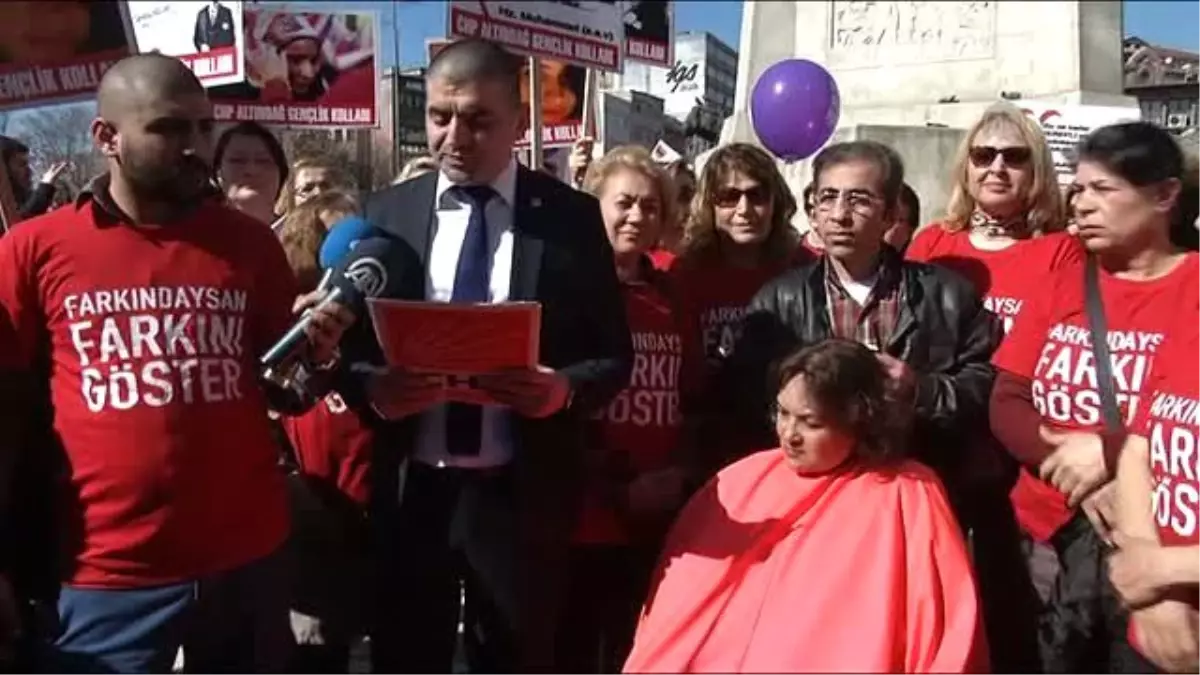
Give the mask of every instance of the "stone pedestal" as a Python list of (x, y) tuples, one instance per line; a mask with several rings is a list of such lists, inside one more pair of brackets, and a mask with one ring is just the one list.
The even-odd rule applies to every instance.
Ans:
[[(838, 138), (864, 137), (850, 129), (909, 127), (901, 135), (915, 150), (905, 158), (909, 173), (946, 171), (946, 163), (937, 163), (947, 136), (943, 127), (962, 130), (970, 126), (985, 108), (1004, 96), (1050, 103), (1137, 107), (1136, 100), (1123, 94), (1122, 3), (1106, 1), (870, 2), (854, 0), (779, 2), (749, 0), (744, 6), (734, 115), (725, 122), (721, 142), (744, 141), (758, 143), (749, 119), (749, 93), (762, 72), (777, 60), (802, 57), (823, 64), (837, 80), (843, 103)], [(935, 191), (930, 181), (928, 191), (918, 188), (927, 215), (942, 207), (945, 188)], [(807, 166), (788, 167), (789, 178), (807, 173)]]

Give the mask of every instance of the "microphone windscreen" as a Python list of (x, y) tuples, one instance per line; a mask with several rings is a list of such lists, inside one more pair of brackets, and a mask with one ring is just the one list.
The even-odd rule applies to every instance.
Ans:
[(331, 227), (326, 236), (319, 252), (319, 263), (322, 269), (328, 269), (336, 266), (354, 247), (359, 241), (370, 237), (373, 231), (372, 226), (359, 215), (351, 215), (340, 220)]
[(362, 309), (352, 305), (364, 303), (366, 298), (379, 297), (395, 297), (406, 285), (405, 279), (410, 277), (414, 267), (405, 254), (404, 248), (393, 240), (378, 237), (361, 240), (334, 268), (332, 286), (341, 288), (341, 294), (356, 313)]

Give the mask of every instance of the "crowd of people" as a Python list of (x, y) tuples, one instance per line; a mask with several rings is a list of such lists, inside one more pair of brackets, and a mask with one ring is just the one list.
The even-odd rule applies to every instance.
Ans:
[[(443, 48), (427, 69), (428, 157), (412, 161), (389, 187), (360, 195), (340, 167), (316, 158), (289, 158), (268, 128), (243, 122), (216, 134), (205, 90), (179, 61), (153, 54), (125, 58), (103, 76), (92, 135), (108, 166), (73, 202), (14, 226), (0, 244), (0, 664), (35, 672), (166, 672), (182, 652), (186, 672), (349, 672), (352, 648), (366, 637), (372, 672), (450, 672), (458, 656), (476, 672), (1197, 672), (1200, 592), (1200, 413), (1200, 305), (1196, 158), (1165, 131), (1142, 121), (1099, 127), (1079, 144), (1072, 184), (1062, 190), (1041, 128), (1010, 103), (996, 103), (966, 132), (949, 172), (950, 203), (926, 224), (898, 152), (873, 140), (832, 143), (812, 158), (812, 183), (794, 195), (771, 155), (749, 143), (718, 146), (697, 176), (684, 160), (658, 164), (646, 147), (620, 146), (595, 157), (588, 138), (574, 148), (568, 182), (518, 164), (513, 148), (522, 135), (521, 62), (493, 43), (471, 39)], [(382, 250), (384, 298), (471, 304), (539, 302), (537, 367), (474, 374), (470, 384), (495, 405), (446, 402), (444, 376), (386, 361), (364, 306), (326, 297), (331, 242), (347, 240), (339, 259)], [(304, 316), (304, 338), (283, 379), (262, 377), (259, 357)], [(34, 192), (23, 146), (2, 145), (6, 167), (25, 157), (21, 199)]]

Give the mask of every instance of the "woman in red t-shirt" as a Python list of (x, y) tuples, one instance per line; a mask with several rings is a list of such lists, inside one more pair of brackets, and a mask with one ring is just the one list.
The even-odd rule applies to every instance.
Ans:
[(583, 188), (598, 197), (622, 286), (635, 355), (630, 383), (594, 420), (589, 442), (588, 482), (585, 489), (584, 506), (574, 534), (570, 582), (559, 648), (562, 668), (569, 672), (616, 672), (625, 657), (663, 536), (672, 514), (685, 498), (682, 455), (687, 446), (683, 413), (685, 393), (693, 388), (701, 360), (696, 331), (686, 329), (665, 276), (654, 268), (647, 255), (676, 209), (674, 183), (642, 147), (616, 147), (588, 169)]
[(1200, 486), (1197, 444), (1200, 439), (1200, 329), (1194, 315), (1183, 318), (1161, 345), (1146, 390), (1149, 394), (1138, 414), (1118, 462), (1117, 493), (1117, 551), (1109, 559), (1110, 579), (1126, 604), (1133, 609), (1130, 641), (1157, 666), (1169, 672), (1197, 672), (1200, 667), (1197, 605), (1200, 598)]
[(954, 185), (945, 219), (920, 230), (905, 253), (909, 260), (942, 264), (969, 280), (984, 299), (986, 307), (1001, 319), (1007, 332), (1024, 304), (1033, 296), (1043, 291), (1048, 275), (1077, 261), (1083, 253), (1077, 241), (1064, 232), (1065, 220), (1053, 161), (1041, 129), (1031, 118), (1009, 103), (1000, 103), (988, 109), (968, 132), (959, 148), (953, 169)]
[(999, 370), (991, 401), (991, 431), (1024, 467), (1011, 494), (1022, 526), (1034, 539), (1052, 545), (1061, 565), (1042, 623), (1042, 655), (1047, 672), (1121, 671), (1138, 663), (1126, 646), (1120, 612), (1101, 582), (1101, 538), (1108, 539), (1111, 521), (1112, 475), (1125, 426), (1147, 403), (1146, 379), (1157, 347), (1183, 315), (1194, 321), (1200, 306), (1197, 284), (1200, 259), (1173, 244), (1172, 232), (1193, 228), (1198, 204), (1194, 175), (1185, 177), (1182, 154), (1171, 135), (1151, 124), (1136, 122), (1098, 128), (1081, 143), (1073, 191), (1074, 225), (1096, 268), (1097, 284), (1106, 323), (1116, 417), (1106, 426), (1104, 389), (1099, 386), (1085, 293), (1085, 262), (1062, 269), (1028, 301), (993, 360)]
[(790, 223), (797, 209), (796, 201), (774, 161), (766, 152), (750, 144), (737, 143), (719, 147), (705, 163), (683, 245), (669, 272), (679, 291), (684, 309), (700, 326), (705, 356), (713, 365), (732, 349), (740, 332), (745, 307), (761, 286), (793, 265), (806, 261), (812, 256), (799, 246), (799, 235)]

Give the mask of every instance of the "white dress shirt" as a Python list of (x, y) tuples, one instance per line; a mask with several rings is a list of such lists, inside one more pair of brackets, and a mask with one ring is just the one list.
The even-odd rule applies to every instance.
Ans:
[[(446, 441), (446, 405), (438, 405), (422, 414), (413, 457), (416, 461), (435, 467), (490, 468), (507, 464), (513, 456), (510, 410), (499, 406), (483, 406), (481, 447), (477, 456), (455, 456), (448, 453)], [(426, 275), (426, 301), (449, 302), (452, 296), (459, 257), (473, 205), (449, 190), (456, 186), (443, 174), (438, 175), (435, 196), (434, 228)], [(496, 193), (487, 204), (485, 210), (489, 250), (491, 254), (489, 297), (490, 303), (502, 303), (509, 299), (513, 262), (513, 225), (517, 170), (515, 159), (490, 185)]]

